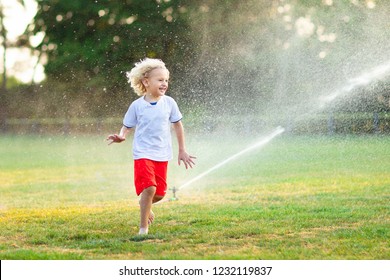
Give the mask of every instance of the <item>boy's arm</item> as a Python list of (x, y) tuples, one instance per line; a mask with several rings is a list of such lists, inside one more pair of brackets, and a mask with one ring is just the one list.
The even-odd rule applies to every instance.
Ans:
[(189, 155), (186, 151), (185, 146), (185, 142), (184, 129), (181, 121), (179, 121), (173, 124), (177, 138), (179, 149), (178, 160), (178, 164), (180, 165), (182, 160), (187, 170), (188, 167), (192, 167), (196, 163), (192, 160), (197, 158), (196, 157)]
[(109, 141), (108, 145), (109, 145), (115, 142), (116, 143), (120, 143), (126, 140), (126, 136), (131, 130), (131, 128), (127, 128), (126, 126), (122, 126), (121, 130), (120, 131), (119, 135), (117, 134), (112, 134), (108, 136), (106, 140)]

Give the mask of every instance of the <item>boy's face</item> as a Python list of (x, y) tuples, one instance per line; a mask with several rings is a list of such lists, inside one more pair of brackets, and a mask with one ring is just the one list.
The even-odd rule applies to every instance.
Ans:
[(158, 68), (149, 72), (148, 77), (143, 80), (143, 82), (147, 90), (146, 95), (147, 95), (155, 99), (158, 99), (165, 94), (168, 88), (169, 73), (166, 69), (162, 69)]

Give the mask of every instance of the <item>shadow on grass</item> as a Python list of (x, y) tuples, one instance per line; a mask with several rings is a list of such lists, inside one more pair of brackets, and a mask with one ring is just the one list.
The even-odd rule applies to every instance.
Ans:
[(152, 240), (160, 240), (164, 239), (162, 235), (160, 234), (146, 234), (144, 235), (135, 235), (129, 239), (129, 241), (136, 242), (140, 242)]

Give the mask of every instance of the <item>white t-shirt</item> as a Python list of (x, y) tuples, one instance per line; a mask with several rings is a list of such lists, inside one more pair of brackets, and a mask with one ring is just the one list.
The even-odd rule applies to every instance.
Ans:
[(133, 158), (136, 159), (145, 158), (157, 161), (168, 161), (172, 159), (172, 148), (171, 123), (179, 122), (182, 118), (182, 115), (175, 100), (169, 96), (163, 95), (155, 105), (153, 105), (145, 100), (144, 97), (140, 97), (131, 104), (123, 120), (123, 125), (129, 128), (135, 128), (135, 133), (133, 141)]

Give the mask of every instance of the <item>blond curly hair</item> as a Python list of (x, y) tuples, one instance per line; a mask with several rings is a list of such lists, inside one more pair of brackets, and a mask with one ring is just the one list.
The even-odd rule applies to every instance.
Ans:
[(147, 91), (143, 83), (143, 79), (148, 77), (148, 74), (153, 70), (158, 68), (166, 70), (169, 76), (169, 72), (165, 65), (163, 61), (159, 59), (145, 58), (139, 62), (135, 63), (135, 67), (130, 71), (126, 72), (126, 75), (131, 86), (137, 95), (141, 96), (145, 95), (146, 91)]

